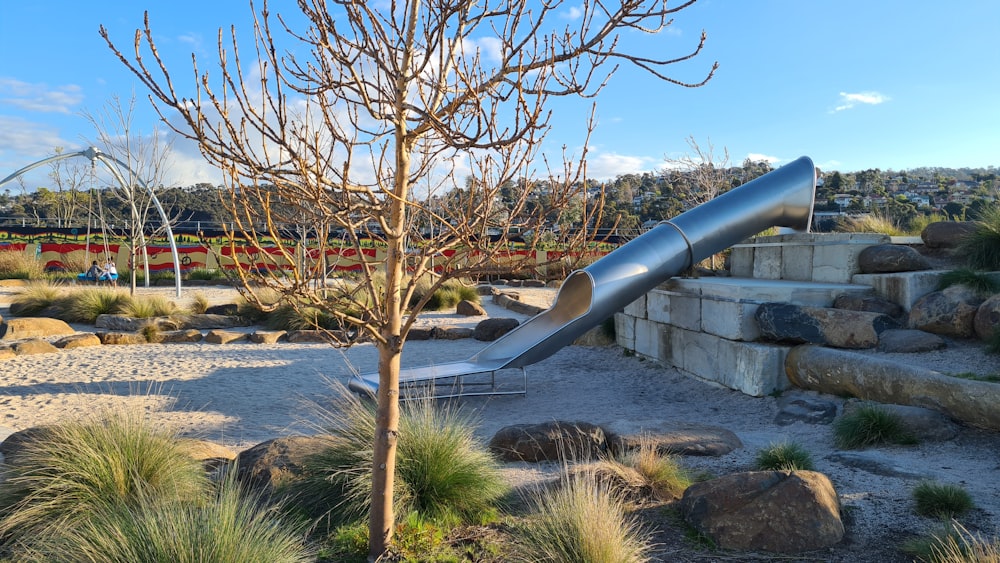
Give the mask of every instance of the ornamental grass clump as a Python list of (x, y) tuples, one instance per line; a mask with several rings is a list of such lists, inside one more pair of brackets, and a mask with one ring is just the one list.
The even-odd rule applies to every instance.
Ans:
[(987, 274), (967, 268), (962, 268), (950, 271), (941, 275), (936, 289), (941, 290), (954, 285), (963, 285), (982, 297), (986, 297), (995, 293), (1000, 292), (1000, 284)]
[(963, 515), (973, 509), (975, 505), (969, 493), (960, 486), (952, 484), (944, 484), (931, 481), (923, 481), (913, 489), (912, 494), (915, 504), (915, 511), (922, 516), (941, 518), (955, 518)]
[(899, 415), (876, 403), (865, 403), (838, 418), (833, 425), (835, 442), (838, 447), (846, 449), (854, 449), (881, 444), (896, 444), (911, 445), (916, 443), (916, 439), (908, 431), (903, 420)]
[(960, 254), (966, 257), (967, 264), (972, 268), (985, 271), (995, 271), (1000, 270), (1000, 205), (993, 205), (980, 212), (975, 224), (975, 229), (963, 241), (959, 248)]
[(772, 444), (759, 451), (755, 460), (755, 465), (758, 470), (807, 471), (813, 471), (815, 467), (810, 453), (801, 446), (797, 444), (786, 442)]
[(132, 299), (126, 291), (117, 289), (102, 287), (91, 287), (65, 293), (56, 305), (61, 311), (60, 318), (66, 322), (94, 324), (99, 316), (103, 314), (121, 314), (130, 304)]
[(63, 294), (63, 288), (47, 283), (31, 283), (17, 294), (12, 300), (10, 307), (11, 315), (27, 317), (36, 316), (58, 303)]
[(654, 442), (644, 437), (639, 443), (639, 447), (626, 452), (618, 458), (617, 462), (636, 471), (648, 485), (656, 498), (667, 500), (679, 498), (691, 484), (693, 480), (689, 472), (678, 463), (676, 457), (661, 453)]
[(142, 295), (134, 298), (123, 304), (120, 311), (124, 315), (135, 318), (148, 318), (168, 316), (172, 315), (178, 312), (178, 307), (174, 302), (161, 295)]
[(26, 254), (20, 251), (4, 250), (0, 250), (0, 279), (39, 279), (44, 278), (44, 270), (43, 263), (32, 255)]
[(254, 561), (281, 563), (303, 563), (316, 560), (314, 554), (304, 545), (299, 531), (277, 518), (275, 513), (259, 498), (244, 496), (232, 478), (227, 478), (202, 501), (193, 502), (140, 491), (134, 504), (101, 505), (76, 525), (58, 530), (53, 534), (32, 543), (19, 560), (76, 563), (108, 562), (239, 563)]
[(996, 538), (989, 539), (977, 534), (973, 534), (958, 522), (954, 520), (949, 520), (944, 528), (927, 536), (915, 538), (904, 543), (901, 547), (902, 551), (912, 556), (919, 561), (927, 563), (1000, 563), (1000, 539)]
[[(396, 469), (395, 511), (400, 514), (416, 512), (425, 520), (447, 526), (463, 523), (482, 523), (495, 517), (497, 503), (508, 491), (497, 461), (474, 435), (476, 420), (456, 407), (417, 399), (401, 404)], [(317, 526), (331, 529), (366, 518), (370, 507), (372, 459), (371, 443), (375, 428), (374, 405), (363, 401), (338, 385), (336, 389), (338, 396), (329, 407), (317, 409), (317, 417), (330, 442), (321, 452), (305, 462), (305, 477), (287, 484), (278, 490), (289, 498), (289, 508), (311, 518)]]
[(535, 492), (530, 502), (534, 513), (514, 529), (517, 546), (513, 560), (527, 562), (547, 561), (601, 563), (632, 563), (652, 560), (652, 545), (648, 531), (634, 518), (627, 515), (627, 502), (592, 477), (579, 474), (565, 478), (558, 488)]
[(6, 541), (29, 540), (33, 542), (62, 530), (70, 529), (89, 519), (98, 510), (134, 507), (140, 501), (160, 497), (173, 500), (196, 502), (204, 498), (209, 484), (201, 464), (188, 455), (172, 434), (146, 419), (139, 410), (120, 407), (81, 421), (75, 421), (44, 427), (11, 459), (6, 481), (0, 484), (0, 534)]

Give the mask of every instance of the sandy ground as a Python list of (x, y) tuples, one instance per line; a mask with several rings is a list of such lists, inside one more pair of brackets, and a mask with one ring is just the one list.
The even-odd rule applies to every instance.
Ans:
[[(809, 449), (819, 470), (829, 476), (841, 497), (849, 530), (846, 540), (828, 553), (810, 554), (808, 561), (908, 561), (894, 549), (901, 540), (937, 528), (938, 522), (914, 515), (910, 491), (922, 478), (963, 485), (977, 502), (977, 510), (963, 521), (971, 530), (990, 536), (1000, 534), (1000, 501), (995, 484), (1000, 480), (1000, 434), (965, 428), (954, 440), (879, 448), (849, 454), (877, 464), (876, 469), (862, 470), (838, 460), (830, 426), (798, 422), (783, 427), (775, 423), (780, 397), (755, 398), (709, 384), (627, 354), (619, 347), (570, 346), (528, 369), (528, 395), (466, 398), (460, 402), (481, 420), (477, 432), (485, 441), (505, 425), (556, 420), (585, 421), (631, 432), (681, 422), (723, 427), (737, 434), (744, 447), (720, 458), (684, 458), (686, 466), (718, 475), (751, 469), (758, 449), (786, 440)], [(277, 436), (311, 432), (312, 404), (332, 396), (330, 381), (346, 383), (352, 373), (375, 370), (376, 352), (370, 344), (339, 351), (323, 344), (194, 344), (89, 347), (50, 355), (21, 356), (0, 363), (0, 437), (15, 430), (94, 413), (103, 406), (123, 402), (141, 406), (160, 419), (178, 426), (181, 432), (241, 449)], [(404, 352), (404, 367), (468, 358), (485, 345), (481, 341), (469, 340), (408, 342)], [(505, 469), (513, 482), (524, 483), (550, 476), (553, 467), (513, 464)], [(908, 358), (929, 367), (957, 365), (972, 353), (959, 347), (951, 352)], [(482, 318), (463, 319), (449, 313), (429, 313), (420, 323), (472, 326)], [(693, 551), (664, 559), (682, 561), (743, 560), (736, 554), (721, 556)], [(200, 290), (214, 302), (231, 301), (233, 289), (185, 289), (185, 298)], [(508, 289), (522, 294), (524, 300), (541, 304), (551, 299), (554, 291)], [(526, 318), (486, 302), (490, 316)], [(0, 314), (12, 292), (0, 287)], [(173, 296), (173, 287), (148, 290)], [(819, 396), (805, 391), (787, 391), (788, 395)], [(841, 404), (844, 399), (823, 397)]]

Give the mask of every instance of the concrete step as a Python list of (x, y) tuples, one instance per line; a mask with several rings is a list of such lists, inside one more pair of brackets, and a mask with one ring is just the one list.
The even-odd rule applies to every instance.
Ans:
[(849, 294), (864, 297), (876, 294), (871, 286), (854, 284), (723, 277), (713, 278), (673, 278), (626, 307), (624, 311), (625, 315), (694, 332), (702, 332), (730, 340), (752, 342), (760, 336), (754, 314), (761, 303), (776, 302), (817, 307), (830, 307), (838, 295)]

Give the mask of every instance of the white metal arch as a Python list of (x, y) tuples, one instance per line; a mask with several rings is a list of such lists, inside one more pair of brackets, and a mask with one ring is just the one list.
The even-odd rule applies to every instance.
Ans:
[(149, 195), (161, 218), (165, 227), (171, 250), (175, 273), (175, 285), (177, 298), (182, 297), (181, 286), (181, 273), (179, 257), (169, 220), (161, 204), (156, 197), (154, 192), (143, 179), (138, 176), (127, 164), (112, 156), (104, 153), (95, 147), (91, 147), (81, 151), (60, 154), (37, 161), (17, 171), (0, 181), (0, 186), (37, 167), (64, 159), (80, 156), (87, 158), (92, 161), (100, 161), (119, 182), (122, 186), (126, 187), (126, 181), (122, 176), (115, 164), (129, 170)]

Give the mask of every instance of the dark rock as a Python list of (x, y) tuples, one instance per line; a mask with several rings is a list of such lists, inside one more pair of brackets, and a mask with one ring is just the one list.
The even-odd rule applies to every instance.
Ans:
[(921, 480), (930, 478), (927, 474), (918, 473), (895, 464), (889, 454), (876, 450), (871, 450), (860, 452), (836, 452), (824, 457), (826, 459), (848, 467), (876, 475), (911, 480)]
[(147, 340), (145, 336), (139, 333), (133, 332), (97, 332), (96, 334), (103, 345), (131, 345), (146, 344)]
[(503, 461), (522, 461), (533, 462), (569, 459), (579, 461), (597, 458), (607, 450), (606, 436), (602, 428), (596, 425), (584, 422), (553, 421), (537, 424), (521, 424), (504, 427), (495, 434), (489, 443), (489, 449)]
[(28, 338), (41, 338), (70, 335), (75, 333), (74, 329), (65, 322), (59, 319), (43, 317), (21, 317), (5, 319), (0, 325), (0, 340), (20, 340)]
[(12, 465), (16, 464), (18, 455), (22, 453), (27, 445), (37, 442), (47, 440), (54, 427), (50, 425), (43, 425), (28, 428), (12, 433), (0, 443), (0, 452), (3, 456), (4, 463), (8, 465)]
[(484, 308), (478, 303), (467, 300), (460, 300), (456, 306), (456, 314), (463, 316), (484, 316), (487, 314)]
[(211, 330), (205, 335), (204, 340), (205, 342), (213, 344), (226, 344), (235, 342), (248, 340), (248, 335), (245, 333), (220, 330)]
[(674, 423), (658, 421), (640, 421), (636, 422), (617, 422), (605, 429), (609, 451), (617, 456), (640, 448), (643, 443), (654, 445), (659, 453), (666, 455), (701, 456), (721, 456), (743, 447), (742, 443), (734, 433), (725, 428), (696, 424)]
[(478, 323), (473, 331), (472, 337), (481, 341), (493, 341), (514, 329), (520, 324), (517, 319), (509, 318), (489, 318)]
[[(952, 440), (959, 434), (961, 427), (955, 423), (947, 416), (937, 411), (922, 407), (894, 404), (881, 404), (880, 408), (897, 416), (903, 422), (903, 426), (917, 441), (934, 441), (938, 442)], [(851, 413), (866, 402), (858, 400), (851, 400), (846, 403), (843, 411), (845, 415)]]
[(899, 327), (899, 323), (886, 315), (839, 309), (801, 306), (783, 303), (766, 303), (759, 306), (755, 314), (763, 339), (780, 342), (821, 344), (841, 348), (874, 348), (878, 342), (878, 335), (885, 330)]
[(974, 232), (976, 227), (974, 222), (941, 221), (928, 224), (921, 233), (921, 238), (925, 246), (932, 249), (943, 248), (954, 249), (961, 245), (968, 236)]
[(289, 343), (328, 343), (333, 340), (331, 336), (325, 332), (320, 330), (292, 330), (287, 332), (286, 338)]
[(858, 257), (858, 264), (862, 273), (889, 273), (917, 271), (931, 269), (931, 263), (913, 248), (907, 246), (888, 244), (870, 246), (861, 251)]
[(947, 344), (940, 336), (924, 331), (911, 329), (891, 329), (883, 332), (879, 335), (878, 351), (889, 353), (912, 353), (923, 352), (945, 348)]
[(433, 336), (433, 328), (419, 328), (415, 327), (410, 329), (408, 333), (407, 339), (415, 341), (430, 340)]
[(234, 316), (238, 314), (239, 306), (233, 302), (228, 304), (220, 304), (207, 307), (204, 313), (206, 314), (224, 316)]
[(883, 314), (895, 319), (899, 319), (905, 316), (905, 310), (899, 305), (883, 298), (871, 296), (862, 296), (847, 294), (843, 294), (834, 299), (833, 308), (873, 313)]
[(303, 474), (305, 465), (311, 457), (319, 454), (332, 445), (333, 438), (328, 436), (290, 436), (267, 441), (252, 447), (240, 453), (236, 458), (237, 479), (251, 490), (267, 494), (273, 492), (274, 488), (283, 484), (294, 478)]
[(799, 422), (826, 425), (832, 423), (837, 413), (837, 405), (832, 401), (824, 398), (804, 395), (800, 393), (785, 393), (778, 400), (779, 411), (775, 418), (775, 423), (784, 426)]
[(476, 287), (477, 294), (481, 296), (490, 296), (498, 294), (499, 290), (492, 286), (484, 284), (481, 284)]
[(810, 471), (765, 471), (733, 474), (689, 486), (680, 502), (680, 509), (686, 522), (714, 541), (720, 548), (783, 553), (798, 553), (830, 547), (843, 539), (844, 531), (837, 494), (830, 480), (823, 474)]
[(465, 327), (442, 326), (432, 328), (432, 335), (434, 339), (449, 340), (455, 340), (473, 337), (474, 329)]
[(990, 340), (996, 332), (1000, 326), (1000, 293), (990, 297), (978, 307), (973, 322), (974, 331), (977, 337), (984, 341)]
[(934, 291), (920, 298), (912, 305), (909, 315), (909, 327), (940, 335), (961, 338), (971, 338), (974, 334), (974, 320), (978, 307), (985, 301), (972, 290), (962, 285), (954, 285), (940, 291)]
[(97, 346), (102, 345), (100, 340), (95, 333), (76, 333), (53, 341), (53, 345), (62, 349), (71, 349), (84, 347)]

